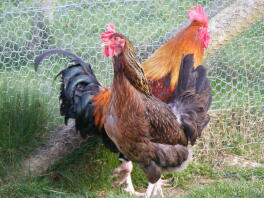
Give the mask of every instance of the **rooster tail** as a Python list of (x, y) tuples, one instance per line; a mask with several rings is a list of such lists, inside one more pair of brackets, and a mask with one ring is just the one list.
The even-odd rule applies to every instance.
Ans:
[[(35, 58), (34, 62), (35, 70), (37, 71), (39, 66), (44, 59), (49, 56), (56, 54), (61, 54), (70, 58), (71, 58), (72, 61), (76, 62), (81, 65), (85, 65), (87, 66), (89, 65), (85, 63), (81, 58), (69, 51), (58, 49), (51, 49), (53, 50), (48, 50), (43, 53), (37, 57)], [(90, 68), (89, 72), (93, 73), (90, 66)]]
[(103, 89), (97, 79), (92, 70), (90, 65), (81, 60), (78, 56), (70, 52), (62, 50), (50, 50), (45, 52), (39, 56), (35, 60), (35, 69), (37, 69), (42, 60), (46, 57), (55, 54), (62, 54), (71, 58), (71, 60), (74, 64), (60, 71), (56, 77), (61, 76), (61, 80), (60, 99), (61, 103), (60, 108), (61, 115), (65, 117), (65, 125), (70, 118), (75, 119), (76, 123), (76, 128), (81, 134), (84, 137), (91, 133), (99, 133), (100, 128), (95, 125), (94, 108), (95, 110), (93, 98)]
[(174, 99), (170, 104), (171, 107), (179, 122), (183, 128), (186, 135), (190, 141), (192, 145), (196, 142), (197, 137), (201, 136), (202, 131), (208, 123), (211, 117), (208, 114), (208, 110), (211, 104), (211, 89), (208, 77), (204, 66), (199, 66), (194, 70), (194, 58), (192, 54), (188, 54), (183, 58), (180, 70), (179, 81), (175, 94)]

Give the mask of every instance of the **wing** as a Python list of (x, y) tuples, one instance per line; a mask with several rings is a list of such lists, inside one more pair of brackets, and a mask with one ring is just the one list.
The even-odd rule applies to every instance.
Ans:
[(183, 130), (177, 120), (176, 116), (173, 114), (168, 105), (162, 102), (158, 99), (154, 97), (146, 103), (146, 114), (148, 118), (150, 125), (149, 131), (150, 139), (153, 142), (164, 144), (170, 144), (174, 145), (176, 144), (187, 145), (188, 142)]

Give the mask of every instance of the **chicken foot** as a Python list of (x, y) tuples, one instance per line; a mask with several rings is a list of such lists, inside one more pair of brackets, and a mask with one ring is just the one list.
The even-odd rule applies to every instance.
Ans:
[(146, 192), (145, 197), (148, 198), (156, 196), (159, 196), (164, 197), (164, 195), (161, 186), (162, 188), (163, 182), (164, 181), (160, 179), (155, 183), (151, 183), (149, 182)]
[(144, 193), (140, 193), (136, 191), (135, 190), (132, 181), (131, 177), (131, 173), (133, 168), (133, 165), (131, 161), (123, 160), (125, 159), (120, 159), (120, 160), (122, 163), (119, 167), (115, 169), (113, 174), (112, 177), (113, 178), (120, 176), (121, 176), (120, 178), (113, 183), (113, 185), (121, 185), (124, 183), (126, 183), (126, 188), (124, 188), (124, 191), (132, 195), (139, 196), (144, 196)]

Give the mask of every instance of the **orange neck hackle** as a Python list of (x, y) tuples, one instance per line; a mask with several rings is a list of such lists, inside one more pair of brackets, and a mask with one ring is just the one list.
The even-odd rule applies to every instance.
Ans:
[(208, 20), (206, 14), (201, 6), (197, 6), (196, 9), (191, 9), (189, 12), (189, 18), (194, 21), (185, 29), (179, 33), (158, 49), (144, 62), (142, 64), (147, 79), (152, 80), (159, 80), (165, 76), (170, 74), (171, 78), (170, 88), (172, 92), (177, 84), (179, 76), (179, 71), (182, 57), (188, 54), (194, 54), (194, 67), (201, 65), (203, 60), (204, 50), (208, 45), (209, 39), (210, 39), (207, 28), (208, 24)]
[(109, 102), (110, 90), (111, 89), (107, 88), (103, 90), (99, 93), (99, 94), (92, 98), (92, 101), (94, 101), (94, 114), (93, 112), (95, 119), (95, 125), (101, 128), (103, 127), (104, 121), (105, 120), (104, 115), (105, 114), (104, 110), (105, 106), (107, 106)]

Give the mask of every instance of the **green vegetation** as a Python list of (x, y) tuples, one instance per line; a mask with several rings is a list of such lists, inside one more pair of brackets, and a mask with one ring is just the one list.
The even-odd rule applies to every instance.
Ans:
[(49, 131), (54, 125), (54, 119), (58, 117), (58, 113), (51, 113), (55, 104), (58, 105), (58, 101), (49, 100), (51, 95), (44, 95), (39, 87), (41, 80), (37, 83), (27, 86), (29, 79), (34, 76), (30, 74), (27, 78), (23, 78), (22, 73), (7, 73), (0, 76), (1, 81), (0, 84), (0, 157), (0, 177), (7, 176), (12, 169), (18, 168), (18, 162), (21, 160), (34, 150), (34, 148), (42, 142), (43, 133)]
[[(57, 165), (49, 170), (44, 176), (36, 177), (25, 177), (17, 178), (17, 181), (3, 185), (0, 189), (0, 197), (15, 197), (24, 198), (32, 196), (37, 198), (44, 197), (48, 197), (53, 198), (58, 197), (67, 198), (104, 197), (111, 198), (116, 197), (120, 198), (127, 197), (133, 197), (122, 193), (121, 189), (117, 187), (111, 188), (111, 179), (108, 177), (116, 161), (111, 154), (103, 149), (93, 151), (95, 158), (91, 158), (87, 160), (87, 146), (84, 147), (72, 154), (77, 154), (74, 158), (77, 163), (72, 161), (72, 158), (65, 159)], [(200, 162), (192, 162), (190, 166), (183, 172), (174, 175), (174, 181), (171, 183), (174, 188), (164, 188), (167, 197), (175, 197), (181, 191), (180, 197), (186, 198), (197, 197), (244, 197), (261, 198), (264, 194), (264, 187), (263, 168), (246, 169), (238, 168), (227, 168), (219, 170), (213, 170), (211, 167)], [(137, 183), (136, 188), (143, 192), (147, 184), (137, 182), (141, 179), (134, 175), (133, 180)], [(86, 152), (78, 154), (83, 148)], [(141, 173), (136, 170), (136, 174)]]
[[(62, 0), (56, 1), (56, 6), (61, 6), (59, 11), (54, 12), (53, 21), (48, 21), (38, 10), (35, 2), (30, 0), (19, 1), (15, 0), (9, 3), (0, 2), (0, 14), (10, 13), (1, 18), (0, 59), (0, 198), (41, 198), (45, 197), (54, 198), (88, 198), (98, 197), (117, 198), (130, 197), (123, 193), (120, 187), (111, 187), (113, 181), (110, 177), (113, 170), (119, 165), (117, 154), (111, 153), (102, 146), (97, 138), (91, 138), (79, 148), (64, 157), (41, 176), (25, 176), (20, 170), (21, 161), (31, 154), (37, 146), (45, 143), (44, 135), (49, 131), (62, 123), (59, 113), (58, 92), (58, 81), (54, 83), (53, 78), (58, 71), (66, 66), (69, 62), (60, 56), (51, 57), (44, 61), (37, 74), (33, 70), (33, 59), (42, 50), (48, 48), (57, 48), (70, 49), (92, 65), (100, 81), (104, 84), (111, 84), (112, 70), (110, 60), (104, 59), (100, 48), (99, 32), (103, 31), (106, 24), (112, 23), (116, 25), (117, 30), (127, 35), (136, 46), (145, 46), (152, 44), (186, 19), (186, 10), (199, 2), (207, 5), (210, 1), (155, 1), (148, 3), (139, 2), (127, 3), (122, 2), (109, 4), (104, 1), (93, 5), (94, 1), (75, 7), (62, 7), (66, 4), (84, 2), (80, 0)], [(257, 198), (264, 197), (264, 168), (244, 168), (241, 164), (231, 165), (223, 162), (227, 155), (252, 162), (264, 163), (263, 152), (263, 145), (256, 142), (263, 142), (263, 134), (259, 132), (263, 129), (263, 82), (263, 43), (264, 21), (262, 20), (206, 60), (205, 65), (208, 69), (212, 84), (213, 96), (212, 119), (209, 126), (193, 150), (195, 159), (185, 171), (178, 173), (168, 174), (164, 176), (174, 178), (171, 183), (174, 188), (164, 191), (170, 197), (232, 197)], [(144, 191), (147, 185), (145, 177), (139, 167), (135, 166), (133, 173), (133, 181), (138, 191)], [(228, 109), (227, 111), (218, 111), (218, 109)]]
[(233, 171), (228, 170), (223, 173), (224, 177), (222, 180), (211, 182), (213, 183), (198, 186), (196, 185), (191, 186), (192, 192), (187, 195), (181, 197), (184, 198), (189, 198), (220, 197), (226, 198), (233, 197), (252, 197), (260, 198), (264, 196), (264, 187), (263, 168), (255, 168), (257, 169), (245, 170), (231, 170)]

